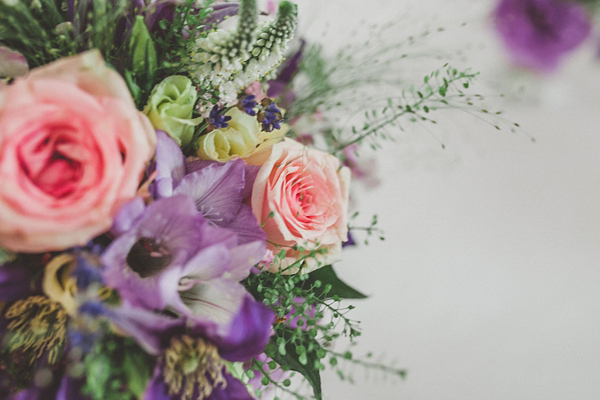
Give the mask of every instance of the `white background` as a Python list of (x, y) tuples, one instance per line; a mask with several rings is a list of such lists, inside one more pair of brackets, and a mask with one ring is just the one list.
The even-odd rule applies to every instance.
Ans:
[[(420, 2), (372, 0), (299, 1), (302, 34), (334, 49), (362, 19), (385, 23), (407, 9), (410, 17), (397, 20), (402, 38), (428, 20), (457, 25), (468, 20), (465, 30), (445, 32), (440, 39), (445, 49), (469, 47), (469, 63), (482, 73), (476, 85), (487, 93), (524, 91), (495, 104), (505, 110), (509, 118), (522, 124), (523, 132), (498, 131), (465, 114), (447, 115), (449, 123), (437, 129), (438, 140), (428, 135), (387, 144), (378, 154), (382, 184), (376, 189), (357, 188), (357, 203), (365, 221), (376, 212), (387, 240), (350, 250), (335, 268), (346, 281), (370, 295), (368, 300), (357, 302), (352, 315), (362, 322), (363, 333), (354, 352), (361, 355), (369, 351), (408, 370), (407, 380), (388, 379), (372, 371), (368, 377), (359, 367), (353, 370), (356, 385), (341, 382), (334, 374), (323, 374), (325, 399), (485, 400), (489, 399), (532, 400), (600, 400), (600, 129), (600, 67), (592, 41), (572, 55), (555, 74), (544, 76), (512, 73), (503, 49), (491, 28), (489, 17), (494, 2), (481, 0), (424, 0)], [(447, 143), (446, 151), (439, 149), (438, 139)], [(328, 36), (321, 35), (328, 20)], [(528, 135), (535, 136), (536, 143), (529, 142)]]

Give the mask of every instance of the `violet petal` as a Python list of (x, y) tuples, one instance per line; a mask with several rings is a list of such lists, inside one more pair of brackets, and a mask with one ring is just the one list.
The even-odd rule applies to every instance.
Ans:
[(153, 183), (157, 197), (168, 197), (172, 195), (174, 187), (178, 185), (185, 175), (185, 160), (180, 148), (174, 140), (169, 135), (162, 131), (156, 131), (157, 136), (156, 157), (156, 170), (157, 174), (154, 183)]
[(235, 160), (224, 164), (212, 164), (207, 167), (189, 174), (184, 177), (174, 191), (173, 194), (185, 194), (191, 197), (194, 201), (198, 210), (205, 218), (218, 225), (223, 225), (228, 223), (235, 218), (242, 202), (242, 190), (245, 184), (245, 170), (243, 161), (239, 160)]
[(245, 385), (239, 380), (235, 378), (228, 373), (224, 373), (226, 384), (224, 388), (220, 386), (215, 387), (210, 395), (206, 400), (250, 400), (255, 399), (249, 393)]
[(264, 244), (266, 240), (266, 234), (260, 227), (250, 207), (244, 204), (242, 204), (237, 215), (230, 223), (223, 225), (223, 227), (232, 230), (238, 234), (238, 243), (243, 244), (255, 241), (262, 241)]
[(219, 342), (220, 353), (223, 358), (230, 361), (243, 361), (254, 357), (263, 352), (265, 346), (271, 335), (272, 325), (275, 319), (275, 315), (273, 311), (261, 303), (255, 301), (250, 295), (246, 295), (240, 310), (231, 323), (228, 334), (224, 339)]

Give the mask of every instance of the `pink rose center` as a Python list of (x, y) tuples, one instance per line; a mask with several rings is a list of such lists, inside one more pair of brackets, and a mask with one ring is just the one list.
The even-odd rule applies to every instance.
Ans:
[(93, 161), (95, 157), (87, 150), (94, 145), (80, 143), (80, 137), (77, 133), (76, 129), (70, 126), (43, 126), (25, 137), (19, 146), (18, 154), (20, 166), (32, 183), (43, 192), (55, 198), (60, 199), (70, 195), (75, 192), (84, 173), (83, 165), (87, 158)]
[[(320, 230), (324, 228), (331, 213), (331, 205), (332, 197), (329, 189), (326, 183), (313, 174), (308, 173), (304, 168), (300, 168), (299, 170), (288, 174), (285, 179), (284, 192), (285, 203), (287, 207), (286, 214), (292, 217), (291, 221), (295, 222), (291, 228), (298, 228), (302, 230)], [(289, 222), (290, 218), (286, 218)]]

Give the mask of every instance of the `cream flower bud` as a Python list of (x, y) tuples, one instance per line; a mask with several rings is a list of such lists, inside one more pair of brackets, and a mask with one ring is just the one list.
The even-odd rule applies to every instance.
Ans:
[(153, 89), (147, 104), (143, 111), (149, 118), (154, 128), (158, 130), (162, 130), (169, 134), (179, 145), (184, 146), (190, 142), (194, 132), (194, 128), (200, 121), (196, 119), (192, 119), (192, 115), (195, 104), (197, 100), (197, 92), (190, 79), (184, 76), (174, 75), (166, 78)]

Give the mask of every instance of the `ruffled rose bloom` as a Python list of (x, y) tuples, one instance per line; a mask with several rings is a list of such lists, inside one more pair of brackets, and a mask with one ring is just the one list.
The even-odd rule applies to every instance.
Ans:
[(115, 213), (120, 206), (135, 196), (146, 162), (152, 157), (156, 140), (155, 132), (146, 116), (137, 110), (125, 83), (119, 74), (106, 66), (98, 50), (63, 59), (31, 71), (27, 77), (15, 80), (13, 84), (0, 86), (0, 203), (0, 245), (14, 251), (31, 252), (58, 250), (77, 245), (81, 245), (110, 228)]
[(189, 144), (193, 135), (195, 126), (200, 122), (192, 118), (193, 111), (197, 98), (197, 92), (191, 80), (185, 76), (177, 75), (166, 77), (161, 83), (154, 87), (147, 104), (143, 111), (149, 118), (155, 129), (164, 131), (170, 135), (180, 146), (185, 146)]
[(254, 183), (251, 200), (252, 209), (258, 221), (263, 224), (269, 248), (277, 254), (283, 249), (287, 250), (285, 260), (275, 260), (271, 267), (272, 271), (286, 268), (285, 272), (292, 273), (297, 272), (298, 268), (287, 268), (292, 264), (299, 258), (307, 254), (294, 251), (291, 246), (298, 245), (307, 250), (321, 249), (325, 253), (306, 258), (302, 267), (304, 272), (309, 272), (321, 266), (340, 260), (342, 242), (347, 240), (347, 218), (349, 194), (350, 170), (342, 165), (339, 159), (329, 154), (305, 146), (291, 139), (285, 139), (267, 151), (250, 158), (248, 163), (261, 166)]

